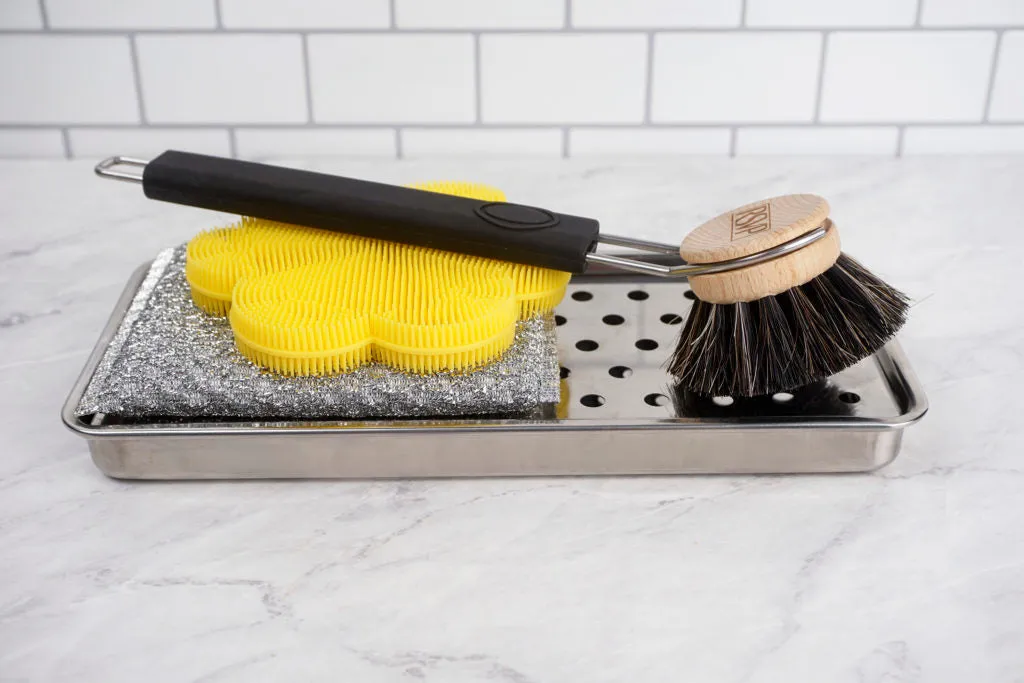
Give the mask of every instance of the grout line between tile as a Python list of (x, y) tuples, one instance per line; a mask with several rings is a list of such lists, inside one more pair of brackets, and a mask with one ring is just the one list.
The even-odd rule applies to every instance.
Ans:
[(38, 2), (40, 13), (43, 29), (44, 32), (50, 30), (50, 26), (48, 14), (45, 3), (45, 0), (38, 0)]
[(813, 122), (818, 123), (820, 118), (823, 93), (825, 72), (829, 42), (830, 42), (831, 31), (824, 31), (822, 37), (822, 42), (819, 61), (819, 70), (816, 89), (816, 93), (813, 116)]
[(233, 127), (228, 127), (229, 150), (231, 158), (238, 158), (236, 129)]
[(399, 127), (394, 128), (395, 144), (395, 149), (396, 159), (400, 160), (404, 158), (403, 141), (402, 136), (402, 132)]
[(646, 45), (647, 49), (644, 100), (643, 124), (650, 124), (652, 115), (653, 89), (654, 49), (654, 33), (652, 32), (647, 34)]
[(734, 126), (730, 128), (729, 155), (729, 157), (735, 157), (737, 153), (737, 149), (738, 127)]
[(214, 9), (216, 30), (220, 31), (224, 29), (222, 17), (222, 11), (221, 4), (220, 0), (213, 0), (214, 5)]
[(481, 39), (479, 31), (473, 33), (474, 63), (474, 93), (475, 123), (478, 125), (482, 124), (482, 75), (481, 52)]
[(135, 123), (108, 122), (104, 123), (65, 121), (41, 123), (29, 122), (0, 123), (0, 129), (52, 129), (64, 126), (87, 129), (135, 129), (147, 127), (183, 130), (232, 127), (240, 130), (257, 129), (290, 130), (374, 129), (391, 129), (409, 127), (438, 130), (455, 130), (472, 128), (525, 130), (582, 127), (606, 130), (624, 129), (681, 130), (686, 129), (748, 127), (778, 128), (835, 129), (870, 127), (935, 126), (967, 128), (984, 126), (995, 127), (1024, 127), (1024, 119), (1017, 120), (981, 122), (976, 120), (968, 121), (894, 121), (822, 122), (818, 124), (807, 121), (782, 122), (778, 121), (734, 120), (644, 124), (638, 123), (598, 123), (585, 121), (530, 123), (487, 123), (478, 127), (471, 122), (447, 123), (407, 121), (286, 123), (264, 122), (239, 122), (215, 121), (178, 123), (170, 122), (148, 123), (145, 127)]
[(564, 28), (569, 29), (573, 27), (572, 14), (572, 4), (573, 0), (562, 0), (565, 4), (564, 23)]
[(137, 110), (140, 122), (143, 127), (148, 126), (148, 119), (145, 107), (142, 85), (141, 72), (139, 63), (137, 43), (135, 34), (128, 35), (134, 87), (136, 92)]
[(998, 30), (996, 37), (987, 87), (982, 118), (982, 122), (988, 122), (990, 117), (991, 107), (999, 62), (1001, 48), (1004, 32)]
[(60, 129), (62, 139), (62, 143), (65, 159), (69, 159), (73, 158), (73, 153), (68, 126)]
[(747, 28), (747, 22), (748, 0), (741, 0), (740, 25), (740, 27)]
[[(574, 27), (570, 29), (558, 28), (495, 28), (475, 29), (483, 35), (496, 34), (617, 34), (709, 34), (738, 32), (736, 26), (669, 28), (654, 26), (639, 26), (635, 27)], [(827, 30), (857, 33), (903, 33), (916, 30), (911, 26), (850, 26), (839, 28), (832, 27), (786, 26), (770, 27), (748, 26), (742, 28), (742, 33), (803, 33)], [(309, 34), (347, 35), (352, 34), (368, 35), (407, 34), (411, 35), (432, 34), (449, 34), (467, 31), (463, 28), (412, 28), (406, 29), (372, 28), (322, 29), (313, 28), (300, 30)], [(0, 35), (39, 35), (43, 34), (68, 35), (124, 36), (126, 30), (108, 29), (40, 29), (22, 30), (0, 29)], [(991, 25), (921, 28), (919, 32), (936, 33), (958, 33), (986, 31), (1024, 30), (1024, 24), (1018, 25)], [(202, 28), (184, 29), (175, 28), (171, 29), (131, 29), (136, 34), (185, 35), (219, 33), (219, 29)], [(277, 28), (254, 28), (251, 29), (227, 30), (223, 32), (262, 35), (297, 34), (300, 29)]]
[(901, 158), (903, 154), (906, 126), (900, 125), (897, 130), (897, 141), (895, 155), (896, 158)]
[(304, 77), (305, 95), (305, 100), (307, 108), (307, 122), (311, 124), (314, 120), (313, 100), (308, 41), (308, 34), (302, 32), (301, 37), (302, 59)]
[(569, 158), (570, 152), (570, 131), (569, 127), (562, 127), (561, 132), (561, 155), (563, 159)]
[(924, 0), (917, 0), (917, 5), (915, 13), (915, 17), (913, 27), (920, 27), (921, 25), (923, 12)]

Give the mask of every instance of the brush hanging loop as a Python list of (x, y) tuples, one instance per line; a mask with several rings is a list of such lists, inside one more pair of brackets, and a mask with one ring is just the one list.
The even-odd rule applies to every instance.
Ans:
[(104, 177), (125, 182), (133, 182), (141, 184), (143, 181), (143, 176), (141, 172), (135, 173), (116, 169), (120, 167), (140, 168), (144, 169), (148, 162), (145, 160), (124, 156), (114, 156), (103, 160), (97, 164), (93, 171), (99, 176)]
[[(827, 236), (834, 226), (830, 219), (825, 219), (822, 225), (789, 241), (761, 251), (741, 257), (710, 263), (682, 263), (678, 265), (667, 265), (605, 254), (587, 253), (586, 260), (590, 263), (596, 263), (627, 271), (667, 278), (682, 278), (728, 272), (768, 262), (795, 252)], [(678, 247), (666, 244), (602, 234), (598, 239), (599, 243), (626, 247), (650, 253), (678, 255)]]

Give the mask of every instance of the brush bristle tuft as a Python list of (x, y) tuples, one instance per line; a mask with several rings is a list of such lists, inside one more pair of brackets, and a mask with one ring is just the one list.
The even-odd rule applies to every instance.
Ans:
[(756, 396), (791, 390), (834, 375), (876, 352), (897, 333), (906, 320), (910, 300), (868, 271), (856, 261), (843, 253), (831, 268), (809, 282), (777, 295), (738, 304), (712, 304), (695, 300), (669, 365), (669, 371), (690, 391), (713, 396)]

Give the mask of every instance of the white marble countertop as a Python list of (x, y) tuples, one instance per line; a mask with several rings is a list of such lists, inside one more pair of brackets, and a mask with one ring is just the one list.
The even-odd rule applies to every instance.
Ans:
[(901, 341), (928, 394), (932, 412), (909, 432), (894, 464), (870, 475), (346, 482), (140, 483), (107, 480), (91, 463), (86, 444), (61, 426), (58, 411), (132, 269), (164, 247), (182, 241), (219, 217), (144, 199), (139, 187), (97, 180), (84, 162), (0, 163), (0, 577), (0, 681), (504, 681), (513, 683), (625, 681), (1019, 681), (1024, 672), (1024, 312), (1018, 279), (1024, 271), (1024, 157), (980, 159), (684, 159), (658, 162), (582, 161), (307, 162), (310, 167), (393, 182), (458, 177), (501, 185), (513, 199), (600, 217), (606, 230), (671, 242), (709, 215), (769, 194), (812, 191), (829, 197), (847, 251), (918, 300)]

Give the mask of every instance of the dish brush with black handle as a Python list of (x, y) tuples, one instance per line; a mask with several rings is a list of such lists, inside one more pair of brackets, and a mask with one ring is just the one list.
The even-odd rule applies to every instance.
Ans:
[[(789, 195), (756, 202), (719, 216), (691, 232), (679, 247), (600, 233), (598, 220), (518, 204), (491, 202), (243, 161), (168, 150), (151, 161), (112, 156), (95, 167), (100, 176), (142, 184), (145, 194), (153, 199), (581, 274), (592, 264), (662, 277), (687, 278), (697, 298), (668, 366), (683, 388), (707, 395), (755, 396), (783, 391), (815, 382), (846, 369), (879, 349), (904, 324), (908, 299), (840, 252), (838, 231), (828, 216), (828, 202), (814, 195)], [(595, 252), (602, 243), (661, 255), (679, 255), (683, 259), (674, 265)]]

